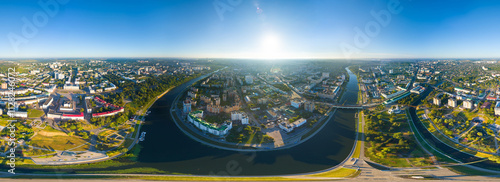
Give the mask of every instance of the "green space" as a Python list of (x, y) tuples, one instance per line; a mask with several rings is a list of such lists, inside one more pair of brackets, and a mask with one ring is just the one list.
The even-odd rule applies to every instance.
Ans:
[(291, 88), (290, 88), (286, 85), (282, 83), (278, 83), (280, 84), (273, 84), (273, 86), (285, 92), (290, 92), (291, 90)]
[(88, 142), (85, 140), (79, 137), (73, 136), (71, 136), (61, 131), (55, 130), (48, 126), (43, 130), (39, 131), (36, 136), (35, 136), (31, 139), (30, 143), (32, 146), (44, 148), (54, 150), (66, 150), (77, 147)]
[[(452, 146), (457, 149), (463, 152), (476, 156), (476, 157), (485, 158), (492, 156), (492, 155), (467, 148), (459, 144), (454, 141), (450, 140), (449, 136), (445, 136), (441, 133), (431, 124), (429, 119), (424, 119), (421, 115), (425, 112), (422, 110), (418, 110), (417, 115), (422, 123), (427, 129), (430, 132), (437, 138), (442, 142), (448, 144), (446, 145)], [(463, 127), (464, 129), (460, 131), (465, 131), (466, 129), (470, 127)], [(440, 129), (443, 130), (443, 128)]]
[(341, 167), (343, 168), (340, 168), (325, 172), (316, 174), (307, 175), (305, 176), (312, 177), (338, 177), (336, 178), (345, 177), (353, 177), (357, 176), (358, 172), (360, 172), (359, 170), (347, 168)]
[(363, 141), (362, 135), (363, 131), (362, 130), (361, 123), (362, 125), (362, 118), (366, 116), (363, 115), (363, 111), (360, 111), (358, 117), (358, 122), (356, 126), (357, 126), (357, 134), (358, 138), (356, 142), (356, 147), (352, 156), (352, 158), (360, 158), (361, 147), (362, 139)]
[[(12, 179), (138, 179), (142, 180), (165, 181), (165, 180), (170, 181), (309, 181), (324, 180), (324, 178), (351, 178), (357, 176), (360, 172), (360, 170), (345, 168), (341, 168), (321, 173), (301, 176), (279, 177), (281, 176), (257, 177), (227, 177), (205, 176), (192, 176), (179, 174), (178, 176), (171, 174), (178, 174), (176, 173), (168, 173), (154, 168), (146, 167), (141, 167), (137, 168), (133, 168), (120, 170), (106, 171), (82, 171), (76, 173), (84, 174), (88, 174), (92, 173), (97, 174), (126, 174), (130, 173), (141, 174), (169, 174), (171, 175), (159, 176), (117, 176), (95, 175), (88, 175), (66, 174), (63, 171), (62, 175), (47, 176), (27, 175), (17, 175), (10, 177), (5, 177)], [(313, 177), (319, 178), (317, 180)]]
[(413, 132), (409, 130), (406, 114), (389, 114), (386, 112), (378, 112), (372, 113), (368, 111), (366, 120), (365, 121), (365, 147), (366, 149), (365, 156), (377, 163), (392, 167), (415, 167), (428, 166), (432, 164), (431, 158), (416, 144), (413, 136)]
[(225, 139), (229, 142), (237, 143), (250, 144), (255, 144), (272, 143), (275, 141), (272, 137), (265, 135), (261, 132), (261, 128), (247, 125), (248, 126), (241, 126), (233, 128)]
[(33, 109), (29, 109), (27, 110), (28, 112), (28, 117), (31, 118), (37, 118), (43, 116), (45, 113), (41, 110)]

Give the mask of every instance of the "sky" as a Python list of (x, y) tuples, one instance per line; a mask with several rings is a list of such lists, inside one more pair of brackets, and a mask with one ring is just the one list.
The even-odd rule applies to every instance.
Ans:
[(7, 58), (70, 57), (184, 57), (207, 58), (256, 58), (269, 59), (292, 58), (331, 58), (335, 59), (370, 58), (500, 58), (500, 1), (486, 1), (444, 0), (435, 1), (411, 0), (214, 0), (77, 0), (0, 0), (0, 57)]

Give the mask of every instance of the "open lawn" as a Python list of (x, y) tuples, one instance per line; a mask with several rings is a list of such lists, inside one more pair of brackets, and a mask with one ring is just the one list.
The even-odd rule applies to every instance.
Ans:
[(87, 142), (87, 141), (80, 138), (81, 137), (73, 136), (69, 136), (65, 133), (60, 131), (54, 130), (48, 126), (45, 131), (45, 129), (39, 132), (36, 136), (31, 139), (31, 142), (32, 146), (39, 147), (56, 150), (67, 150), (81, 145)]
[(0, 118), (0, 126), (4, 126), (4, 127), (8, 125), (10, 122), (11, 121), (7, 121), (10, 119), (4, 118)]
[[(390, 115), (385, 112), (374, 114), (371, 118), (366, 118), (365, 132), (368, 133), (366, 137), (368, 142), (365, 142), (365, 156), (377, 163), (393, 167), (416, 167), (432, 165), (432, 161), (428, 155), (424, 153), (420, 146), (416, 145), (414, 140), (413, 134), (408, 125), (407, 119), (408, 119), (405, 113), (401, 114), (396, 114)], [(368, 137), (374, 138), (378, 136), (382, 136), (390, 138), (382, 141), (379, 140), (374, 142), (373, 138), (368, 141)], [(385, 126), (386, 127), (376, 127), (378, 122), (385, 122)], [(398, 140), (393, 138), (394, 134), (399, 134), (400, 139)], [(384, 153), (384, 149), (386, 151), (382, 158), (380, 153)], [(371, 124), (372, 128), (369, 128)], [(384, 125), (377, 125), (380, 126), (384, 126)]]
[(23, 149), (22, 152), (24, 157), (28, 157), (35, 156), (51, 154), (55, 154), (55, 152), (53, 151), (39, 149), (27, 148), (28, 149)]
[(338, 168), (340, 169), (336, 169), (329, 171), (325, 172), (316, 174), (307, 175), (305, 176), (312, 177), (349, 177), (354, 177), (358, 170), (354, 169), (346, 168)]
[(43, 116), (45, 113), (41, 110), (32, 109), (28, 109), (28, 117), (32, 118), (39, 117)]

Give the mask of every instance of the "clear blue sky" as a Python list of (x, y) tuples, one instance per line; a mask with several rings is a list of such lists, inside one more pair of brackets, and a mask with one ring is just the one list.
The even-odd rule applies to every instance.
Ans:
[[(320, 58), (344, 58), (341, 44), (355, 46), (355, 26), (365, 31), (365, 26), (375, 20), (369, 12), (387, 10), (388, 0), (271, 0), (243, 0), (240, 4), (232, 5), (225, 0), (216, 1), (210, 0), (189, 1), (185, 0), (136, 0), (71, 0), (66, 4), (60, 5), (59, 10), (53, 17), (49, 16), (46, 24), (40, 24), (45, 10), (38, 4), (38, 0), (0, 0), (0, 57), (225, 57)], [(370, 42), (350, 57), (359, 58), (442, 57), (461, 58), (465, 57), (500, 58), (500, 1), (475, 1), (455, 0), (445, 1), (401, 0), (402, 11), (398, 14), (391, 14), (391, 22), (386, 26), (381, 28), (378, 34), (370, 38)], [(25, 37), (23, 33), (23, 16), (31, 23), (36, 16), (40, 26), (37, 32)], [(220, 2), (219, 7), (229, 7), (233, 11), (225, 11), (220, 17), (213, 3)], [(18, 35), (16, 41), (25, 41), (16, 46), (11, 41), (12, 35)]]

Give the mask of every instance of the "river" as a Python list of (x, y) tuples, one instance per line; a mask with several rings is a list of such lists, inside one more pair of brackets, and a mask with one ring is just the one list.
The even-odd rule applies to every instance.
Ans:
[[(180, 131), (171, 119), (169, 110), (175, 97), (192, 84), (202, 78), (198, 78), (173, 89), (157, 101), (150, 109), (151, 113), (146, 118), (146, 122), (142, 130), (147, 132), (146, 140), (141, 143), (142, 149), (139, 155), (138, 162), (131, 167), (151, 167), (171, 172), (204, 175), (229, 175), (233, 176), (250, 175), (274, 175), (303, 173), (323, 170), (341, 163), (349, 154), (353, 146), (355, 138), (355, 110), (338, 110), (325, 127), (309, 140), (292, 148), (274, 151), (252, 152), (238, 152), (219, 149), (207, 146), (193, 140)], [(355, 75), (348, 70), (350, 79), (347, 84), (347, 89), (341, 103), (356, 104), (358, 91), (357, 79)]]

